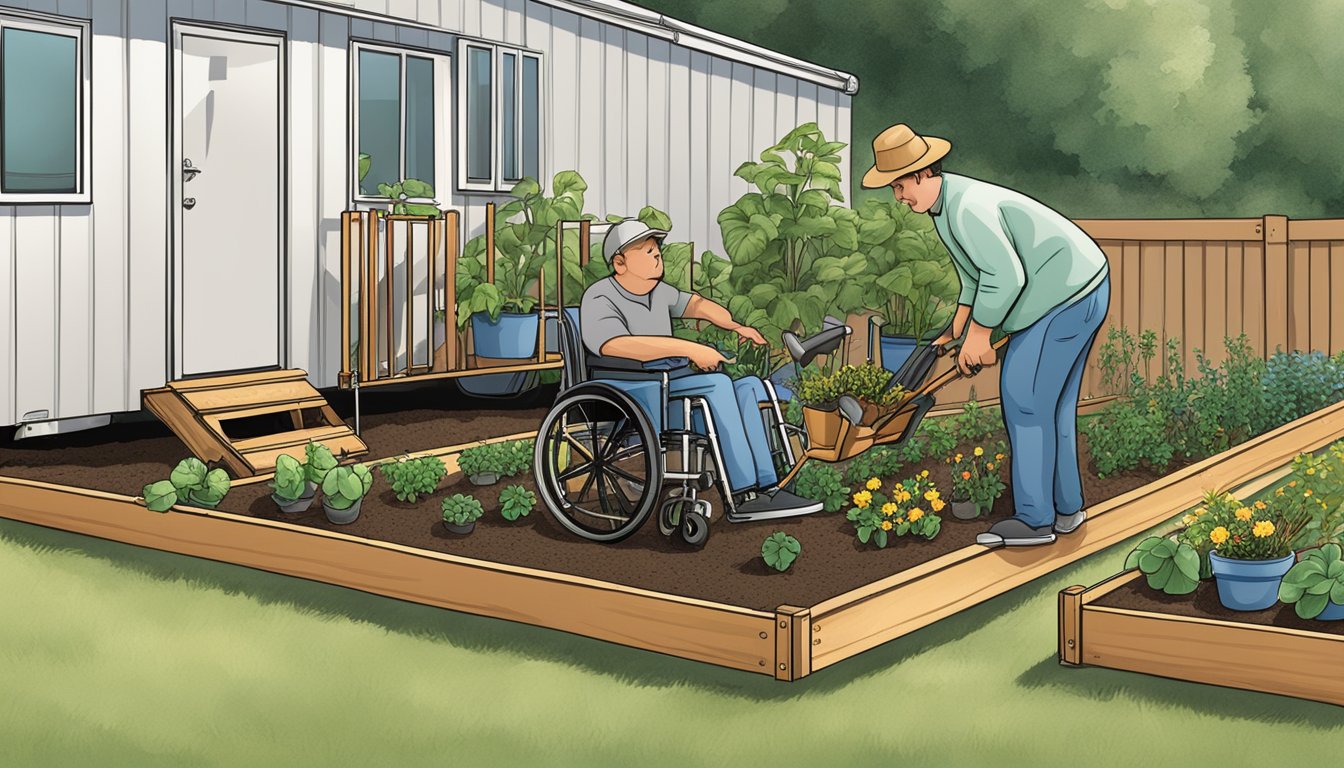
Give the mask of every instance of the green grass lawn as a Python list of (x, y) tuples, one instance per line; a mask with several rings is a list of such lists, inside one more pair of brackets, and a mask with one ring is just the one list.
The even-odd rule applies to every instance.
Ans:
[(429, 608), (249, 569), (152, 551), (0, 520), (0, 762), (7, 766), (511, 765), (949, 765), (1279, 765), (1334, 760), (1344, 746), (1344, 708), (1099, 669), (1065, 669), (1056, 663), (1056, 592), (1066, 585), (1093, 583), (1117, 571), (1132, 541), (943, 622), (791, 684), (535, 628)]

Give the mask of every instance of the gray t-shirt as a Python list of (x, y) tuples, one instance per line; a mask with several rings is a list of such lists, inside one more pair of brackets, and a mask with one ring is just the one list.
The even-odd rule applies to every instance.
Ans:
[(580, 311), (581, 334), (584, 344), (592, 354), (599, 355), (602, 346), (614, 338), (631, 335), (669, 337), (673, 335), (671, 320), (682, 316), (693, 295), (662, 281), (658, 282), (650, 293), (642, 296), (634, 294), (624, 288), (611, 276), (595, 283), (586, 290), (581, 300)]

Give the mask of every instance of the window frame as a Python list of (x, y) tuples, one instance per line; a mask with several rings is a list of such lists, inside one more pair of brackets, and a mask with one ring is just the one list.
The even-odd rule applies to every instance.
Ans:
[[(539, 180), (545, 175), (546, 161), (545, 140), (546, 98), (544, 56), (542, 52), (521, 47), (459, 37), (456, 56), (457, 116), (456, 123), (457, 163), (457, 189), (465, 192), (507, 193), (526, 175), (525, 160), (525, 124), (524, 107), (525, 61), (532, 58), (537, 64), (537, 168), (535, 173)], [(468, 173), (468, 136), (471, 121), (468, 109), (468, 82), (471, 48), (491, 53), (491, 178), (487, 180), (472, 179)], [(503, 117), (504, 91), (500, 78), (505, 55), (514, 55), (514, 135), (511, 139), (518, 169), (518, 179), (505, 179), (503, 167), (505, 138)]]
[(401, 107), (399, 137), (399, 160), (401, 179), (406, 179), (407, 57), (426, 58), (432, 62), (434, 79), (433, 129), (434, 143), (434, 199), (441, 209), (448, 206), (448, 194), (452, 179), (450, 159), (453, 153), (448, 138), (447, 110), (452, 103), (453, 78), (452, 73), (453, 53), (356, 39), (351, 39), (349, 87), (350, 101), (349, 149), (349, 197), (355, 204), (382, 205), (391, 202), (389, 197), (373, 194), (361, 194), (358, 175), (359, 137), (359, 62), (361, 50), (398, 56), (400, 61), (399, 100)]
[[(3, 188), (3, 175), (0, 167), (0, 204), (92, 204), (92, 108), (91, 21), (47, 15), (29, 14), (6, 8), (0, 11), (0, 33), (5, 29), (18, 29), (75, 38), (77, 55), (76, 106), (76, 192), (6, 192)], [(0, 71), (0, 89), (3, 89), (3, 71)], [(0, 113), (0, 131), (3, 131), (3, 115)], [(3, 52), (0, 47), (0, 64)], [(0, 46), (4, 38), (0, 34)]]

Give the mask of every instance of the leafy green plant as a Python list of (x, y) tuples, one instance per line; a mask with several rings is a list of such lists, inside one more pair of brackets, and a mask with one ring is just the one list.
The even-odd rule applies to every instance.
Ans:
[(1143, 539), (1128, 556), (1125, 565), (1126, 569), (1138, 568), (1146, 576), (1149, 587), (1174, 595), (1189, 594), (1197, 588), (1200, 577), (1200, 557), (1196, 549), (1187, 543), (1167, 538), (1154, 536)]
[(883, 492), (884, 482), (875, 477), (869, 479), (863, 489), (852, 495), (853, 506), (845, 516), (855, 525), (857, 539), (864, 544), (871, 542), (880, 548), (886, 548), (892, 536), (914, 535), (931, 540), (941, 531), (941, 519), (937, 514), (946, 504), (936, 486), (928, 477), (928, 471), (924, 470), (915, 477), (891, 484), (889, 497)]
[(1301, 561), (1295, 564), (1284, 577), (1279, 588), (1279, 599), (1286, 604), (1294, 604), (1297, 615), (1304, 619), (1316, 619), (1332, 602), (1338, 605), (1344, 605), (1344, 559), (1341, 555), (1341, 545), (1331, 542), (1318, 549), (1310, 550)]
[(372, 487), (374, 477), (365, 464), (356, 464), (352, 466), (339, 466), (327, 472), (322, 484), (322, 489), (324, 496), (323, 503), (334, 510), (348, 510), (365, 497)]
[(454, 525), (464, 526), (477, 520), (483, 515), (483, 509), (481, 503), (472, 496), (456, 493), (442, 500), (441, 507), (443, 520), (447, 523)]
[(973, 399), (963, 404), (962, 412), (951, 417), (951, 428), (959, 444), (982, 442), (987, 441), (1004, 427), (1000, 410), (996, 408), (986, 408)]
[(329, 472), (337, 466), (338, 462), (329, 448), (320, 443), (310, 441), (305, 447), (305, 469), (308, 481), (320, 486)]
[(901, 450), (890, 446), (876, 446), (850, 459), (845, 468), (845, 479), (852, 484), (861, 485), (872, 477), (885, 477), (893, 475), (905, 465)]
[(277, 458), (273, 480), (270, 484), (277, 498), (287, 503), (291, 503), (304, 495), (308, 484), (306, 468), (304, 464), (288, 454), (281, 454)]
[[(512, 200), (495, 210), (495, 254), (487, 254), (485, 235), (478, 236), (467, 243), (459, 260), (456, 284), (459, 327), (467, 327), (474, 313), (485, 312), (496, 322), (501, 312), (531, 313), (537, 302), (534, 292), (543, 279), (543, 269), (556, 263), (555, 242), (556, 225), (563, 220), (578, 220), (583, 216), (584, 194), (589, 186), (576, 171), (562, 171), (553, 177), (550, 196), (546, 194), (537, 180), (529, 177), (518, 182), (511, 191)], [(487, 280), (487, 259), (495, 259), (494, 283)], [(577, 247), (577, 234), (572, 241), (566, 239), (565, 248)]]
[(169, 479), (176, 492), (177, 500), (192, 505), (208, 508), (215, 508), (230, 490), (230, 481), (226, 472), (221, 468), (210, 470), (199, 460), (193, 457), (188, 457), (180, 462), (171, 473)]
[(502, 476), (505, 463), (504, 456), (498, 443), (486, 443), (464, 449), (459, 455), (458, 460), (459, 469), (468, 477), (479, 477), (487, 475)]
[(534, 442), (530, 440), (516, 440), (499, 444), (499, 471), (502, 476), (513, 476), (529, 472), (533, 466), (534, 450)]
[(800, 555), (801, 546), (797, 539), (777, 530), (764, 540), (761, 549), (761, 555), (766, 564), (780, 572), (786, 571)]
[(833, 409), (841, 395), (849, 395), (863, 403), (883, 409), (902, 403), (907, 393), (899, 385), (887, 388), (893, 373), (871, 362), (859, 366), (845, 365), (831, 373), (809, 366), (792, 383), (795, 396), (804, 406), (821, 409)]
[(1311, 490), (1312, 494), (1309, 498), (1317, 500), (1315, 505), (1307, 505), (1312, 516), (1295, 545), (1303, 547), (1319, 546), (1331, 543), (1344, 544), (1344, 441), (1334, 443), (1320, 455), (1302, 454), (1294, 459), (1290, 477), (1298, 482), (1304, 493)]
[(413, 503), (421, 496), (428, 496), (436, 490), (440, 481), (446, 474), (446, 467), (441, 459), (431, 456), (427, 456), (414, 459), (394, 461), (382, 464), (380, 468), (386, 481), (390, 484), (398, 500)]
[(503, 489), (499, 497), (501, 515), (507, 520), (511, 522), (515, 521), (530, 514), (537, 501), (535, 493), (520, 485), (510, 485)]
[(949, 459), (953, 501), (967, 501), (975, 505), (979, 514), (985, 514), (991, 511), (995, 502), (1007, 488), (1002, 478), (1002, 463), (1006, 456), (1006, 445), (1000, 442), (987, 450), (982, 446), (975, 446), (970, 456), (959, 453)]
[(177, 503), (178, 499), (176, 490), (171, 481), (161, 480), (144, 486), (142, 493), (146, 508), (155, 512), (164, 512)]
[(945, 457), (951, 454), (956, 447), (958, 441), (956, 432), (948, 423), (941, 419), (928, 419), (923, 421), (917, 430), (915, 436), (922, 444), (923, 455), (929, 457)]
[(410, 178), (393, 184), (379, 183), (377, 187), (379, 194), (388, 198), (393, 202), (392, 214), (397, 215), (438, 216), (442, 213), (436, 205), (428, 203), (410, 203), (408, 199), (432, 199), (434, 195), (434, 186), (419, 179)]
[(819, 330), (827, 314), (843, 317), (864, 305), (865, 258), (859, 251), (855, 211), (832, 203), (843, 202), (840, 152), (846, 144), (827, 140), (815, 122), (798, 126), (760, 154), (758, 162), (744, 162), (734, 173), (756, 188), (720, 212), (718, 219), (731, 268), (728, 274), (727, 308), (739, 321), (760, 329), (772, 346), (781, 347), (780, 335), (785, 329), (801, 333)]
[(960, 291), (960, 283), (948, 253), (927, 216), (916, 214), (903, 204), (891, 199), (875, 199), (869, 198), (858, 209), (857, 231), (860, 247), (866, 255), (865, 275), (879, 290), (869, 292), (865, 307), (882, 313), (887, 333), (924, 340), (929, 338), (950, 321)]
[(797, 493), (803, 497), (821, 502), (825, 511), (832, 512), (840, 510), (844, 505), (851, 489), (843, 485), (840, 471), (829, 465), (817, 462), (809, 462), (799, 470), (796, 482)]

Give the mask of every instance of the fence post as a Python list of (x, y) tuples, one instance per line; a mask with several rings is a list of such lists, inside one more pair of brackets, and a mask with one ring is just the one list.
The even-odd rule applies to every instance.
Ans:
[(1276, 347), (1293, 348), (1291, 315), (1294, 311), (1289, 278), (1288, 243), (1288, 218), (1281, 215), (1265, 215), (1259, 228), (1265, 260), (1265, 351), (1267, 356), (1273, 354)]

